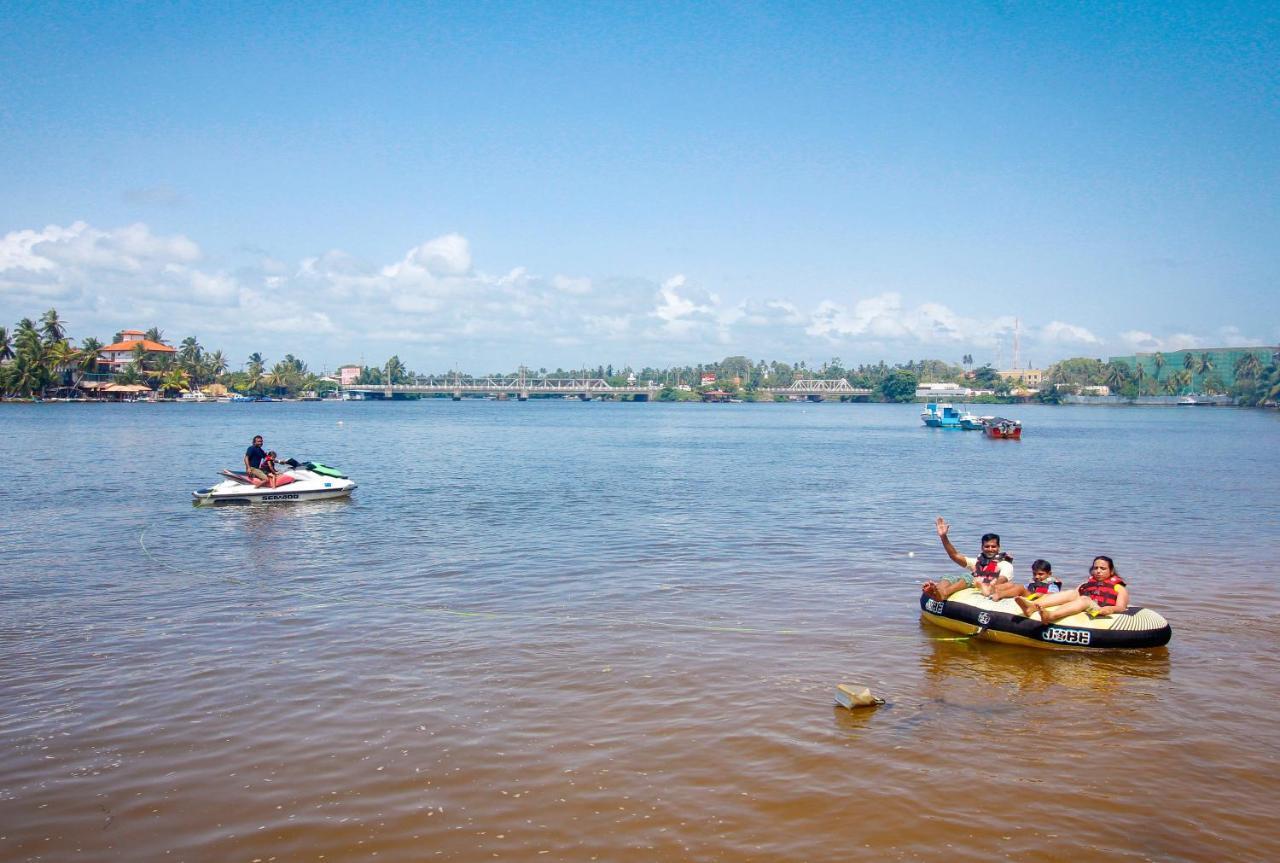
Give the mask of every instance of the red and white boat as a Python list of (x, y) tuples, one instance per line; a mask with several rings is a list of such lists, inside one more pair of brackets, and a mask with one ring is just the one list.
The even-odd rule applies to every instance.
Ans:
[(984, 418), (984, 432), (988, 437), (998, 439), (1021, 439), (1022, 425), (1020, 421), (999, 417)]

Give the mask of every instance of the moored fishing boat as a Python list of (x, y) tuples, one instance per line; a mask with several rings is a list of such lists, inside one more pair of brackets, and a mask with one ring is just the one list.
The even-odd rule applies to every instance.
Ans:
[(954, 406), (948, 403), (927, 403), (920, 416), (922, 421), (926, 426), (935, 428), (956, 429), (961, 429), (961, 416)]
[(986, 436), (997, 439), (1020, 439), (1022, 432), (1022, 425), (1020, 421), (999, 417), (984, 418), (984, 428)]
[(923, 620), (955, 632), (997, 642), (1050, 649), (1114, 649), (1159, 647), (1168, 644), (1171, 638), (1171, 627), (1163, 616), (1148, 608), (1132, 606), (1119, 614), (1091, 617), (1083, 611), (1046, 625), (1036, 618), (1025, 616), (1014, 599), (992, 600), (973, 588), (965, 588), (941, 600), (935, 600), (922, 593), (920, 601)]

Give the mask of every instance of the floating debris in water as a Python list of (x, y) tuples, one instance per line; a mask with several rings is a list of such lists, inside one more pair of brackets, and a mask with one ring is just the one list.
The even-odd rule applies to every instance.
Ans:
[(884, 699), (873, 695), (869, 688), (853, 684), (838, 684), (835, 699), (837, 704), (848, 709), (881, 705), (885, 703)]

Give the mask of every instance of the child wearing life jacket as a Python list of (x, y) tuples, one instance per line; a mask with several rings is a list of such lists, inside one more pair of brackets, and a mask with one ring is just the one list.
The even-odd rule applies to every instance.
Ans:
[(1051, 564), (1047, 560), (1039, 559), (1032, 563), (1032, 581), (1026, 585), (1026, 595), (1034, 594), (1045, 595), (1059, 592), (1062, 588), (1062, 582), (1053, 576)]
[(1017, 602), (1027, 616), (1038, 613), (1042, 622), (1048, 624), (1079, 612), (1088, 612), (1091, 617), (1114, 615), (1128, 610), (1129, 594), (1126, 584), (1115, 569), (1113, 560), (1106, 556), (1098, 556), (1093, 560), (1089, 580), (1076, 589), (1016, 598)]
[(1025, 586), (1011, 582), (1003, 582), (995, 584), (990, 597), (996, 601), (1004, 599), (1027, 596), (1038, 596), (1059, 592), (1062, 587), (1062, 582), (1053, 577), (1051, 563), (1043, 559), (1038, 559), (1031, 564), (1032, 578)]
[(276, 467), (276, 461), (277, 455), (275, 451), (268, 451), (260, 464), (260, 469), (265, 473), (269, 487), (274, 489), (276, 486), (276, 480), (279, 472)]

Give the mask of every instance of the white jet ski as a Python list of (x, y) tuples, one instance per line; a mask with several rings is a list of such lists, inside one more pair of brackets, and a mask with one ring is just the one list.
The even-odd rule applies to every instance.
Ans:
[(286, 503), (347, 497), (358, 487), (356, 483), (337, 469), (315, 462), (301, 462), (292, 459), (280, 463), (281, 467), (289, 466), (277, 474), (274, 488), (261, 480), (224, 469), (220, 474), (227, 478), (213, 486), (192, 492), (194, 505), (244, 505), (256, 503)]

